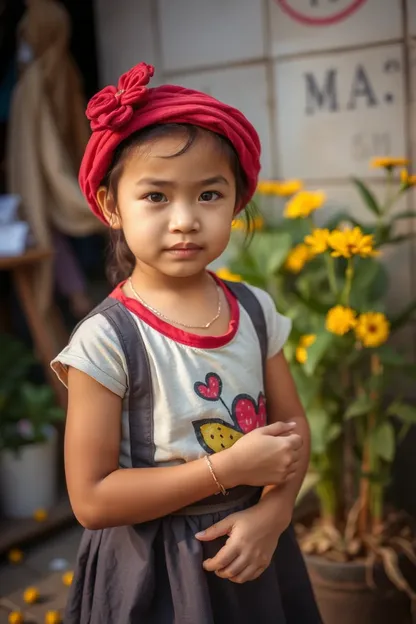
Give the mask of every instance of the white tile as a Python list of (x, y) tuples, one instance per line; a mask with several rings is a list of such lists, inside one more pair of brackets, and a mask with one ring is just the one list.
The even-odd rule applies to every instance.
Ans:
[(197, 74), (178, 75), (172, 78), (172, 82), (190, 89), (195, 89), (209, 94), (228, 104), (241, 110), (254, 126), (259, 134), (262, 145), (262, 177), (268, 177), (272, 175), (271, 153), (271, 130), (269, 122), (266, 69), (262, 64), (241, 68), (234, 68), (212, 71), (201, 72)]
[[(98, 55), (100, 71), (100, 79), (102, 86), (109, 84), (116, 84), (120, 75), (138, 63), (143, 61), (150, 64), (157, 64), (156, 42), (157, 39), (153, 29), (151, 14), (151, 0), (95, 0), (96, 27), (98, 43)], [(158, 81), (158, 73), (152, 81), (154, 86)]]
[(371, 157), (379, 155), (404, 156), (406, 151), (403, 82), (403, 67), (401, 49), (399, 45), (387, 45), (371, 49), (275, 62), (275, 97), (277, 104), (277, 135), (279, 159), (279, 172), (282, 177), (301, 177), (305, 179), (340, 179), (355, 175), (369, 175), (368, 162)]
[(264, 56), (262, 2), (258, 0), (190, 0), (158, 0), (161, 38), (163, 53), (163, 65), (165, 70), (179, 70), (243, 60), (255, 60)]
[[(342, 47), (387, 41), (401, 36), (401, 0), (269, 0), (271, 13), (272, 41), (272, 52), (275, 56), (279, 55), (326, 50)], [(415, 0), (409, 0), (413, 5)]]

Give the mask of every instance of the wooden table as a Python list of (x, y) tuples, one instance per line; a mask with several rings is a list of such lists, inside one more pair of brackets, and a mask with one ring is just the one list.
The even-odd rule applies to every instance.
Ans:
[(35, 248), (27, 251), (23, 255), (8, 257), (0, 257), (0, 271), (10, 271), (22, 309), (26, 319), (33, 341), (35, 350), (44, 369), (46, 375), (56, 395), (58, 402), (62, 407), (66, 407), (67, 401), (67, 391), (50, 368), (50, 361), (57, 355), (57, 341), (60, 342), (67, 333), (59, 316), (52, 307), (50, 311), (51, 317), (42, 312), (38, 307), (34, 293), (34, 272), (40, 262), (52, 261), (53, 254), (52, 250)]

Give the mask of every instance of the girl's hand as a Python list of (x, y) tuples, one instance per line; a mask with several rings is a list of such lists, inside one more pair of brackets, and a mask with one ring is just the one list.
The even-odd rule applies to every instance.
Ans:
[[(281, 485), (293, 477), (296, 473), (300, 456), (300, 450), (303, 444), (301, 437), (293, 432), (296, 423), (277, 422), (268, 426), (256, 429), (242, 437), (227, 451), (235, 482), (233, 485), (249, 485), (254, 486)], [(217, 474), (221, 482), (221, 474), (214, 463), (220, 458), (213, 455), (211, 459)]]
[(210, 541), (225, 535), (229, 535), (227, 542), (219, 551), (215, 557), (204, 561), (203, 568), (209, 572), (214, 572), (218, 576), (236, 583), (244, 583), (258, 578), (270, 564), (281, 534), (286, 528), (290, 521), (284, 522), (275, 517), (270, 522), (270, 517), (263, 514), (259, 505), (255, 506), (240, 512), (231, 515), (201, 533), (197, 534), (196, 538), (201, 541)]

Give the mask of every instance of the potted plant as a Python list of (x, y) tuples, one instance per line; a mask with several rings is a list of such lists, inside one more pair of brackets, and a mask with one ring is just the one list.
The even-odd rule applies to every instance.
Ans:
[[(336, 624), (401, 621), (411, 623), (411, 599), (415, 598), (411, 585), (416, 569), (411, 522), (402, 511), (389, 507), (385, 495), (396, 451), (408, 428), (416, 422), (416, 408), (405, 402), (398, 393), (397, 374), (415, 374), (416, 368), (387, 340), (411, 320), (416, 308), (415, 301), (393, 316), (385, 309), (389, 280), (382, 258), (386, 247), (401, 244), (411, 235), (396, 232), (400, 220), (414, 218), (414, 213), (396, 211), (396, 203), (416, 182), (403, 168), (400, 181), (395, 175), (397, 168), (406, 166), (405, 159), (376, 159), (372, 165), (383, 168), (386, 178), (386, 199), (380, 203), (368, 186), (358, 179), (352, 180), (371, 219), (367, 222), (354, 219), (347, 213), (331, 215), (317, 226), (318, 211), (325, 203), (325, 193), (304, 190), (300, 181), (264, 182), (259, 185), (259, 197), (264, 219), (251, 221), (249, 230), (258, 229), (248, 246), (241, 233), (247, 224), (237, 220), (230, 247), (229, 277), (243, 280), (267, 289), (274, 298), (279, 311), (292, 318), (294, 328), (285, 351), (310, 423), (312, 439), (311, 466), (308, 482), (313, 483), (319, 502), (319, 512), (315, 525), (301, 528), (299, 536), (325, 623)], [(282, 197), (286, 198), (282, 217), (277, 206)]]
[(64, 411), (55, 405), (54, 394), (49, 386), (30, 383), (27, 379), (34, 360), (30, 352), (20, 343), (3, 335), (0, 339), (1, 348), (0, 365), (0, 503), (2, 512), (5, 516), (13, 518), (29, 517), (38, 509), (48, 509), (56, 502), (57, 488), (57, 433), (54, 425), (64, 418)]

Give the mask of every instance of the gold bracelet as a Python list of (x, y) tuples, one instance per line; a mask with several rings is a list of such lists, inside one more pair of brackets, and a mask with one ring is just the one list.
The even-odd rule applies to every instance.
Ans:
[(219, 491), (216, 494), (222, 493), (224, 496), (228, 494), (227, 490), (225, 488), (219, 481), (214, 471), (210, 457), (206, 454), (205, 459), (207, 464), (209, 468), (211, 475), (217, 486)]

